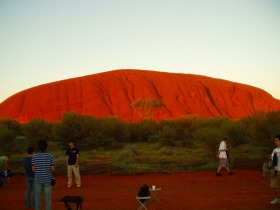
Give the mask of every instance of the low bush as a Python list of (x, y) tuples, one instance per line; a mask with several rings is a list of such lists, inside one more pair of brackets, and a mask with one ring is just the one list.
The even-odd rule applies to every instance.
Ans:
[(163, 147), (161, 150), (160, 148), (159, 155), (164, 155), (169, 156), (173, 155), (173, 150), (169, 147)]
[(131, 163), (135, 162), (136, 158), (136, 155), (132, 149), (123, 149), (121, 153), (118, 155), (117, 160), (117, 161), (125, 163)]

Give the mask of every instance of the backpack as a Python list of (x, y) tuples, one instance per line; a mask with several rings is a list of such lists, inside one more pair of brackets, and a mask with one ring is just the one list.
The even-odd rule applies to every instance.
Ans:
[(55, 186), (56, 184), (56, 180), (53, 176), (51, 179), (51, 184), (50, 182), (51, 186)]
[[(149, 187), (145, 184), (144, 186), (143, 184), (142, 188), (141, 186), (138, 193), (138, 197), (149, 197), (150, 195)], [(149, 199), (138, 199), (143, 203)]]
[(263, 163), (262, 177), (267, 178), (265, 177), (271, 178), (275, 177), (277, 171), (276, 171), (274, 166), (273, 165), (273, 160), (270, 159), (270, 160), (265, 161), (264, 165)]
[(0, 178), (0, 187), (4, 187), (4, 182), (1, 176)]
[(71, 208), (69, 204), (67, 203), (76, 203), (76, 210), (81, 209), (82, 209), (82, 205), (83, 201), (84, 200), (82, 196), (70, 196), (68, 195), (60, 199), (61, 202), (64, 202), (65, 206), (67, 210), (71, 210)]

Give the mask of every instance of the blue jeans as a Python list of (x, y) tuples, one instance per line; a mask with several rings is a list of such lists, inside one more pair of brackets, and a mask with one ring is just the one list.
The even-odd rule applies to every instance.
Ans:
[(26, 208), (34, 207), (35, 202), (34, 197), (35, 193), (34, 195), (34, 178), (28, 177), (26, 177)]
[(42, 194), (44, 190), (46, 205), (46, 210), (51, 210), (51, 187), (50, 183), (42, 183), (44, 184), (39, 183), (35, 183), (35, 209), (37, 210), (41, 210)]

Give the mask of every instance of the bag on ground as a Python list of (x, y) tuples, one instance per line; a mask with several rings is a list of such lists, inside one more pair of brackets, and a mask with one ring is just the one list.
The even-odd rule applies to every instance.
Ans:
[(83, 197), (81, 196), (70, 196), (68, 195), (60, 199), (61, 202), (64, 202), (65, 206), (67, 210), (71, 210), (71, 208), (69, 204), (67, 203), (76, 203), (76, 210), (81, 209), (82, 209)]
[[(146, 184), (141, 187), (140, 188), (138, 193), (138, 197), (149, 197), (150, 195), (149, 188)], [(147, 200), (149, 199), (138, 199), (143, 203)]]

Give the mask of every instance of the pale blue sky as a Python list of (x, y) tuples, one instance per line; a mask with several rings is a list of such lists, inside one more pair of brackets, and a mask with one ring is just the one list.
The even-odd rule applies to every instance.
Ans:
[(272, 94), (275, 98), (280, 99), (280, 38), (280, 0), (274, 0), (79, 0), (0, 0), (0, 102), (19, 91), (42, 84), (70, 78), (125, 68), (163, 71), (168, 72), (198, 74), (247, 84), (261, 88)]

